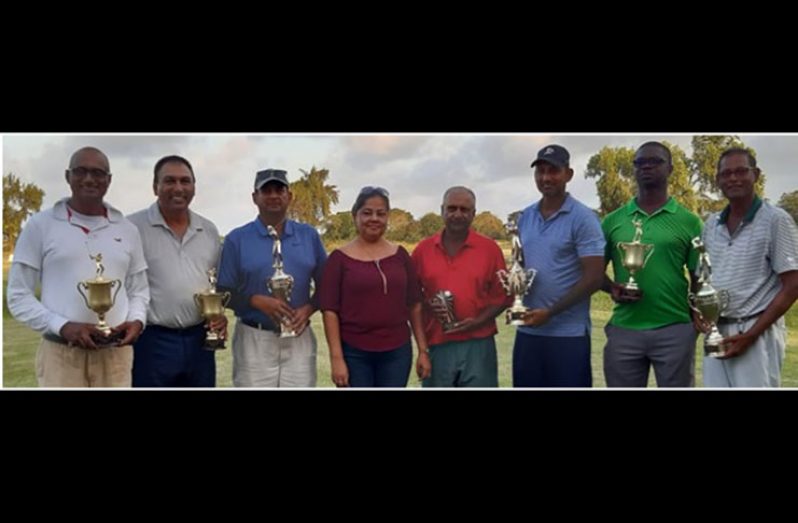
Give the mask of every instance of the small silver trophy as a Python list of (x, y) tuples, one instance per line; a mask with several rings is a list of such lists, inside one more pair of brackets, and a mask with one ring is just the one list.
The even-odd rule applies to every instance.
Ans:
[(642, 294), (640, 289), (637, 283), (634, 279), (634, 274), (643, 269), (654, 250), (654, 244), (641, 243), (642, 233), (642, 220), (633, 218), (632, 222), (635, 227), (635, 233), (632, 242), (618, 242), (617, 247), (621, 253), (621, 263), (625, 269), (629, 272), (629, 279), (627, 283), (622, 285), (624, 294), (628, 296), (638, 296)]
[(717, 358), (725, 356), (726, 352), (724, 345), (724, 339), (717, 326), (717, 322), (721, 314), (728, 306), (730, 297), (727, 290), (717, 290), (711, 286), (711, 266), (709, 256), (700, 237), (692, 239), (692, 245), (699, 253), (699, 262), (697, 270), (698, 281), (701, 288), (695, 293), (689, 293), (690, 307), (700, 315), (701, 319), (710, 324), (710, 332), (706, 334), (704, 342), (704, 351), (707, 356)]
[(518, 229), (518, 220), (520, 216), (520, 210), (508, 215), (508, 221), (505, 227), (511, 238), (512, 248), (511, 255), (512, 263), (509, 271), (501, 270), (496, 273), (507, 294), (515, 296), (513, 304), (506, 312), (506, 323), (518, 326), (524, 324), (523, 317), (529, 309), (523, 305), (523, 298), (528, 292), (533, 282), (537, 272), (535, 269), (524, 270), (524, 257)]
[(438, 316), (441, 321), (444, 333), (448, 333), (458, 327), (459, 323), (455, 317), (454, 308), (454, 296), (452, 292), (448, 290), (440, 290), (429, 299), (429, 303), (434, 309), (441, 308), (446, 310), (445, 318)]
[[(281, 241), (279, 235), (274, 227), (270, 225), (266, 227), (269, 235), (273, 240), (273, 264), (274, 272), (271, 278), (267, 282), (267, 287), (272, 296), (289, 304), (294, 282), (294, 278), (290, 275), (285, 273), (283, 269), (283, 260), (281, 250)], [(283, 317), (278, 325), (281, 338), (292, 337), (296, 337), (296, 332), (291, 328), (291, 324)]]

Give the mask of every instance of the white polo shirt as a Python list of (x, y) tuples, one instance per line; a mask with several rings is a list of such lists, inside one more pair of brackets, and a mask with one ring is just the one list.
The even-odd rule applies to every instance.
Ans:
[(757, 199), (734, 234), (730, 234), (726, 225), (727, 210), (712, 215), (707, 219), (703, 233), (703, 237), (712, 267), (711, 281), (713, 288), (730, 291), (730, 306), (721, 315), (726, 317), (739, 318), (762, 312), (771, 302), (782, 287), (779, 274), (798, 269), (798, 228), (790, 215), (782, 209)]
[(148, 267), (147, 271), (151, 298), (148, 313), (148, 323), (173, 328), (187, 328), (204, 322), (193, 299), (194, 294), (209, 289), (207, 270), (217, 267), (221, 250), (221, 240), (217, 229), (214, 224), (205, 218), (189, 210), (189, 226), (182, 238), (178, 238), (167, 225), (156, 202), (148, 208), (132, 214), (127, 217), (139, 230)]
[[(114, 305), (106, 315), (106, 322), (112, 326), (128, 321), (139, 320), (146, 326), (146, 314), (149, 297), (145, 272), (147, 267), (138, 230), (117, 209), (106, 203), (107, 217), (83, 216), (69, 209), (66, 203), (70, 198), (62, 198), (52, 208), (33, 215), (24, 228), (17, 242), (9, 281), (8, 300), (9, 308), (14, 316), (39, 332), (49, 331), (57, 335), (67, 321), (90, 323), (98, 323), (97, 315), (89, 309), (77, 290), (78, 282), (96, 278), (96, 264), (89, 256), (102, 253), (102, 263), (105, 269), (103, 277), (110, 280), (119, 279), (122, 285)], [(41, 285), (41, 300), (37, 301), (30, 285), (30, 274), (39, 274)]]

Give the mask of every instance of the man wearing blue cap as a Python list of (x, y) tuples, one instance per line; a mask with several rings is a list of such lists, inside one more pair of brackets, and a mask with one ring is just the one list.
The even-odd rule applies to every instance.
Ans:
[[(260, 211), (255, 220), (230, 232), (225, 239), (220, 262), (218, 285), (220, 291), (231, 291), (232, 297), (228, 306), (238, 317), (232, 343), (233, 359), (233, 382), (236, 387), (314, 387), (316, 383), (316, 338), (308, 326), (310, 316), (319, 308), (315, 291), (311, 297), (311, 279), (317, 291), (327, 255), (318, 233), (312, 226), (286, 219), (288, 207), (292, 198), (285, 170), (267, 169), (257, 172), (252, 199)], [(284, 272), (293, 277), (293, 287), (288, 302), (272, 295), (267, 284), (274, 274), (274, 255), (281, 252)], [(296, 333), (296, 337), (280, 337), (281, 324), (289, 326)], [(273, 227), (280, 240), (280, 250), (276, 249), (275, 241), (269, 234), (268, 226)]]
[(513, 351), (513, 387), (592, 387), (592, 378), (590, 356), (591, 346), (590, 297), (602, 284), (605, 241), (598, 218), (592, 210), (572, 197), (566, 190), (566, 186), (573, 176), (569, 153), (563, 146), (551, 144), (541, 149), (533, 163), (535, 183), (542, 196), (541, 200), (524, 209), (517, 225), (523, 249), (525, 269), (535, 269), (537, 273), (530, 289), (524, 299), (524, 305), (530, 309), (524, 316), (524, 325), (518, 328)]

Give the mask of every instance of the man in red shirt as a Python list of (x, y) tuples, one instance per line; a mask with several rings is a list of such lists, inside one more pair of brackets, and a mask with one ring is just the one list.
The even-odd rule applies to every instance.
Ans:
[[(412, 257), (423, 291), (423, 325), (430, 348), (432, 375), (422, 382), (424, 387), (498, 387), (497, 355), (494, 336), (497, 332), (495, 318), (510, 304), (496, 274), (498, 270), (506, 269), (504, 256), (495, 241), (470, 229), (475, 215), (476, 196), (469, 188), (457, 186), (447, 190), (444, 195), (441, 211), (445, 226), (442, 231), (421, 241), (414, 251)], [(439, 299), (434, 298), (443, 291), (449, 291), (452, 297), (449, 313)]]

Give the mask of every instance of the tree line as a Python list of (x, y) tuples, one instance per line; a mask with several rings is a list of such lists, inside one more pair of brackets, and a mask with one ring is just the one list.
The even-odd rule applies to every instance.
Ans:
[[(711, 212), (722, 209), (725, 202), (715, 181), (716, 165), (722, 151), (730, 147), (743, 147), (756, 157), (756, 151), (748, 146), (737, 136), (701, 136), (691, 138), (692, 155), (688, 156), (686, 152), (677, 145), (666, 143), (671, 151), (674, 169), (669, 181), (670, 194), (695, 213), (704, 218)], [(355, 237), (354, 225), (350, 211), (332, 212), (332, 207), (339, 202), (339, 191), (336, 185), (330, 184), (330, 170), (313, 166), (309, 171), (301, 170), (302, 176), (289, 185), (293, 195), (293, 202), (288, 214), (291, 219), (307, 223), (317, 228), (327, 242), (344, 241)], [(589, 158), (585, 174), (586, 179), (595, 179), (600, 205), (596, 212), (602, 217), (623, 205), (636, 194), (636, 184), (633, 173), (634, 149), (623, 147), (605, 147)], [(3, 234), (4, 252), (11, 252), (24, 222), (30, 215), (40, 210), (45, 192), (33, 183), (24, 183), (11, 172), (3, 176)], [(414, 243), (443, 229), (443, 221), (439, 212), (430, 212), (417, 219), (409, 212), (400, 208), (395, 208), (390, 211), (387, 235), (388, 240)], [(473, 225), (475, 230), (496, 240), (507, 239), (502, 220), (487, 210), (476, 215)], [(778, 205), (786, 210), (798, 223), (798, 190), (781, 194)], [(757, 193), (763, 196), (766, 178), (764, 171), (757, 183)]]

